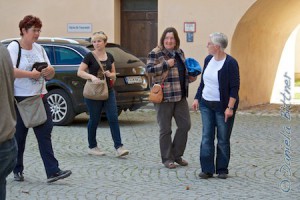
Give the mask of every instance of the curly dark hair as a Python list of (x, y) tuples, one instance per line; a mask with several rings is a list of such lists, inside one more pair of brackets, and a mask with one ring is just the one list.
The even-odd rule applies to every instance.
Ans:
[(23, 36), (22, 30), (23, 28), (27, 31), (29, 28), (33, 27), (37, 28), (41, 28), (42, 27), (42, 23), (40, 19), (39, 18), (32, 15), (28, 15), (24, 17), (19, 23), (20, 35)]
[(166, 34), (172, 32), (174, 36), (176, 43), (175, 49), (178, 49), (180, 45), (180, 41), (177, 30), (173, 27), (169, 27), (165, 29), (160, 39), (160, 45), (163, 49), (164, 47), (164, 40), (166, 36)]

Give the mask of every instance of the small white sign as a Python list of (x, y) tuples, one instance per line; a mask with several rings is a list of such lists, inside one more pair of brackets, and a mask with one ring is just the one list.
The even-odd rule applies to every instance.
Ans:
[(90, 23), (69, 23), (68, 22), (67, 27), (68, 32), (86, 33), (91, 33), (92, 31), (92, 24)]
[(184, 32), (196, 32), (196, 22), (184, 22)]

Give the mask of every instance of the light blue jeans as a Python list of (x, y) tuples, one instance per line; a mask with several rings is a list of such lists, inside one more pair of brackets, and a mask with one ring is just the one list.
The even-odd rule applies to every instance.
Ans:
[(5, 200), (6, 198), (6, 178), (12, 171), (16, 164), (17, 160), (17, 145), (15, 139), (16, 138), (13, 138), (0, 144), (0, 200)]
[[(228, 174), (228, 168), (230, 157), (230, 138), (234, 120), (235, 114), (225, 122), (225, 117), (224, 113), (221, 108), (221, 102), (216, 102), (206, 101), (203, 99), (201, 99), (200, 104), (200, 108), (202, 120), (203, 128), (202, 135), (202, 139), (200, 149), (200, 161), (202, 172), (209, 173), (213, 174), (215, 171), (218, 175), (223, 173)], [(214, 141), (216, 132), (217, 134), (217, 144), (216, 163), (216, 167), (214, 162), (215, 154), (215, 145)]]

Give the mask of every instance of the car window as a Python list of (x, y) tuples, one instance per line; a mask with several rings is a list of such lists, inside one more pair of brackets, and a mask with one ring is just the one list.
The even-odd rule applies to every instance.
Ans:
[(44, 48), (50, 61), (51, 65), (55, 65), (56, 64), (55, 61), (53, 52), (53, 48), (50, 46), (45, 46), (43, 45)]
[(78, 53), (71, 49), (63, 47), (54, 47), (54, 52), (56, 60), (56, 65), (79, 65), (81, 63), (82, 59), (81, 55), (78, 54)]

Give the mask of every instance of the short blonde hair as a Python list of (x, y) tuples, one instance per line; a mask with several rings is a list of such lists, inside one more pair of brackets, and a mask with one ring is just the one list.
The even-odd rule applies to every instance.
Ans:
[(103, 40), (106, 44), (108, 38), (106, 34), (104, 32), (100, 31), (98, 32), (93, 33), (93, 34), (91, 38), (91, 42), (93, 42), (99, 39)]

